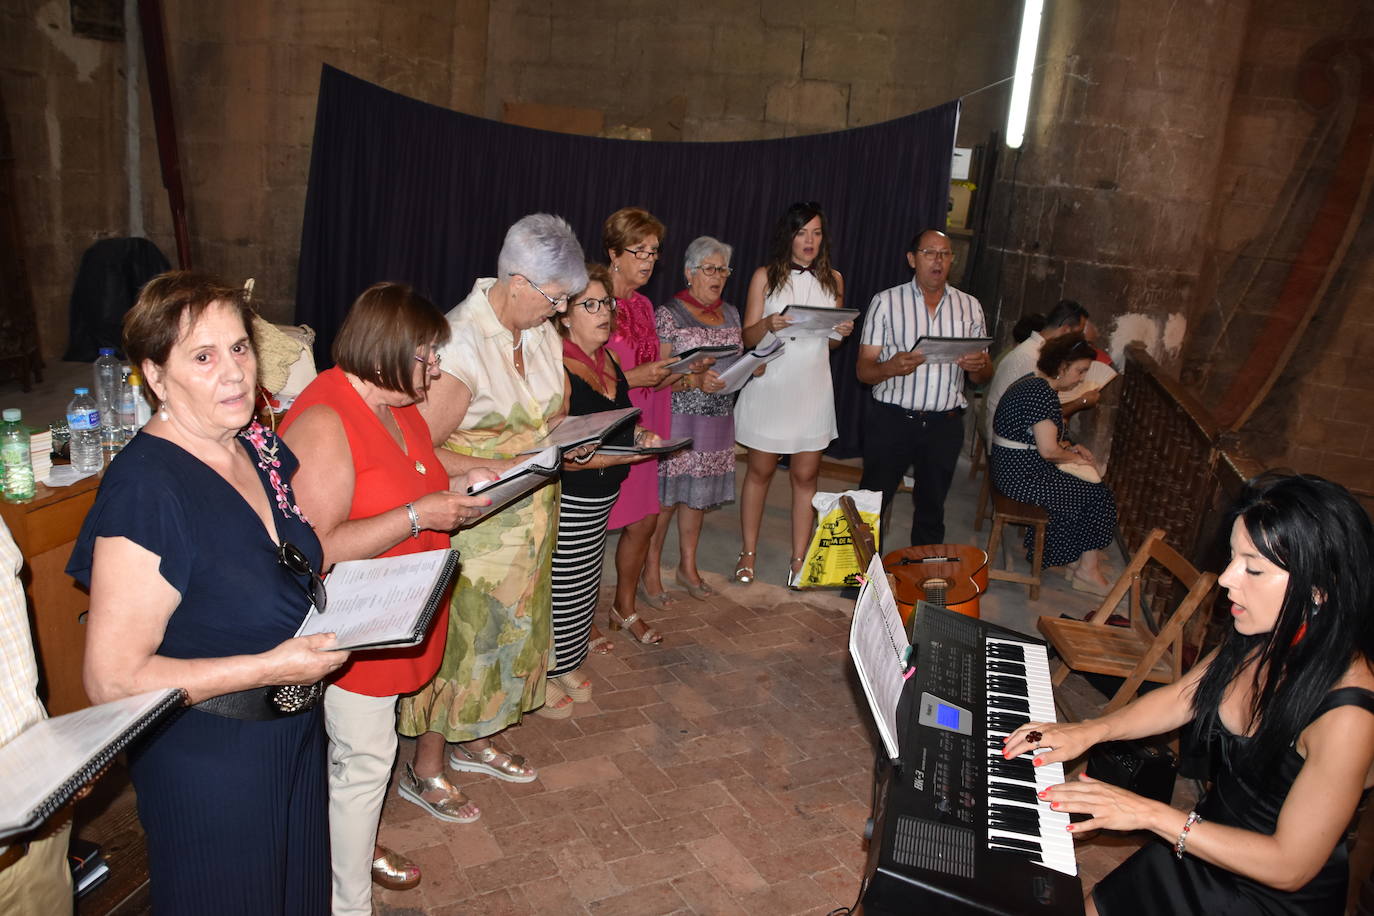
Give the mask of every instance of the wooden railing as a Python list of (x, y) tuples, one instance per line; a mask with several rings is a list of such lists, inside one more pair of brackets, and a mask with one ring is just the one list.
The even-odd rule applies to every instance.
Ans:
[[(1234, 437), (1222, 431), (1208, 410), (1138, 344), (1127, 347), (1119, 404), (1116, 410), (1107, 479), (1118, 503), (1119, 537), (1127, 554), (1136, 550), (1152, 528), (1163, 528), (1168, 542), (1200, 568), (1219, 572), (1224, 551), (1218, 556), (1218, 531), (1227, 507), (1245, 480), (1259, 472), (1260, 466), (1240, 454)], [(1145, 576), (1144, 597), (1158, 620), (1171, 600), (1167, 575)], [(1210, 622), (1210, 614), (1197, 615), (1201, 626)]]

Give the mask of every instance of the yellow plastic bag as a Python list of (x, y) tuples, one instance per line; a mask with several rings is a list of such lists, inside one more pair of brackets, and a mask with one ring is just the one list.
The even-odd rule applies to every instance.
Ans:
[(881, 507), (881, 494), (874, 491), (854, 490), (841, 493), (815, 493), (812, 503), (817, 512), (818, 523), (807, 550), (797, 586), (803, 588), (857, 586), (856, 574), (861, 572), (854, 550), (852, 533), (839, 503), (840, 498), (847, 495), (852, 498), (863, 520), (872, 529), (876, 548)]

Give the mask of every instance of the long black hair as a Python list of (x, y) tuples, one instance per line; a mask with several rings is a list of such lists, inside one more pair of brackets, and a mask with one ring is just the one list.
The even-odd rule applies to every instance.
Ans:
[(790, 277), (792, 266), (792, 241), (798, 231), (813, 219), (819, 218), (822, 232), (820, 245), (812, 265), (814, 275), (822, 287), (832, 296), (838, 296), (838, 287), (830, 262), (830, 231), (825, 214), (819, 202), (797, 202), (789, 206), (776, 225), (770, 243), (766, 268), (767, 283), (766, 292), (770, 295), (781, 289)]
[(1245, 636), (1230, 628), (1193, 696), (1194, 737), (1203, 741), (1217, 726), (1220, 700), (1245, 663), (1256, 660), (1253, 697), (1246, 727), (1254, 730), (1246, 764), (1258, 773), (1275, 772), (1280, 757), (1306, 727), (1325, 695), (1357, 660), (1374, 661), (1374, 531), (1367, 513), (1346, 489), (1321, 477), (1270, 471), (1248, 482), (1232, 511), (1261, 555), (1288, 573), (1289, 579), (1276, 624), (1270, 632)]

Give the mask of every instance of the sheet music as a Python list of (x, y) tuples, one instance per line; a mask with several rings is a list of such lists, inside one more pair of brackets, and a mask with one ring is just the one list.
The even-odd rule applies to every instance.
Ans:
[(551, 446), (540, 451), (501, 474), (498, 480), (474, 484), (468, 487), (469, 495), (485, 495), (492, 500), (491, 505), (479, 508), (479, 514), (468, 526), (473, 525), (498, 512), (508, 504), (544, 484), (558, 474), (561, 464), (559, 448)]
[(740, 391), (753, 376), (758, 367), (766, 364), (781, 356), (785, 349), (785, 343), (769, 331), (755, 348), (746, 352), (729, 366), (718, 373), (719, 379), (726, 385), (720, 393), (726, 394)]
[(732, 356), (739, 352), (740, 347), (732, 345), (708, 345), (690, 349), (681, 354), (673, 356), (676, 361), (666, 367), (670, 373), (687, 373), (693, 364), (705, 357), (711, 357), (719, 360)]
[(326, 580), (328, 600), (325, 613), (320, 614), (313, 609), (297, 631), (298, 636), (334, 632), (341, 650), (385, 642), (394, 644), (412, 639), (417, 622), (451, 553), (447, 547), (413, 554), (338, 563)]
[(927, 363), (951, 363), (965, 355), (982, 351), (992, 343), (992, 337), (919, 337), (913, 350), (925, 354)]
[(850, 651), (877, 727), (890, 758), (897, 759), (899, 755), (897, 720), (897, 707), (904, 683), (906, 650), (910, 645), (880, 557), (875, 554), (866, 572), (866, 580), (856, 602), (850, 637)]
[(1095, 359), (1090, 365), (1087, 373), (1082, 381), (1071, 390), (1059, 393), (1058, 397), (1061, 404), (1068, 404), (1084, 395), (1089, 391), (1101, 389), (1114, 380), (1118, 374), (1112, 367)]
[(678, 437), (672, 439), (664, 440), (659, 446), (619, 446), (603, 445), (598, 447), (596, 454), (612, 456), (644, 455), (668, 454), (691, 446), (693, 442), (693, 437)]
[(535, 447), (520, 453), (537, 455), (550, 448), (569, 449), (588, 443), (600, 441), (626, 423), (639, 416), (641, 408), (631, 407), (566, 417), (546, 436), (537, 442)]
[(792, 321), (787, 327), (777, 333), (793, 338), (816, 337), (830, 337), (839, 324), (856, 319), (859, 313), (857, 309), (838, 308), (789, 304), (782, 309), (781, 314)]
[(158, 707), (168, 702), (168, 697), (181, 691), (161, 689), (150, 691), (34, 723), (0, 749), (0, 838), (34, 827), (34, 812), (69, 781), (90, 769), (86, 779), (78, 779), (73, 791), (95, 777), (102, 763), (98, 760), (103, 750), (122, 735), (142, 722)]

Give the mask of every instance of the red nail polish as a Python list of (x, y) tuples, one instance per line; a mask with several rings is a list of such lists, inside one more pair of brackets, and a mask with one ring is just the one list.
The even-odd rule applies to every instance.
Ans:
[(1036, 766), (1041, 766), (1043, 763), (1043, 758), (1039, 757), (1035, 757), (1032, 763)]
[(1053, 809), (1057, 809), (1061, 806), (1059, 802), (1051, 802), (1049, 806)]
[(1066, 830), (1072, 833), (1075, 829), (1075, 825), (1071, 824), (1066, 826)]
[(1041, 798), (1047, 798), (1047, 790), (1041, 790), (1036, 793)]

